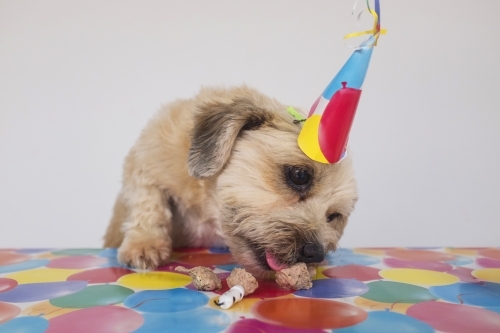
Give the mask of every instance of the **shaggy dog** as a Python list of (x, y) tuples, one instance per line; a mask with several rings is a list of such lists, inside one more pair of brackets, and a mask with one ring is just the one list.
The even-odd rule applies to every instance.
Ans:
[(123, 185), (114, 207), (114, 213), (106, 233), (104, 247), (119, 247), (118, 256), (120, 262), (136, 268), (155, 268), (167, 262), (173, 247), (199, 247), (228, 246), (238, 263), (254, 274), (264, 276), (298, 262), (314, 265), (323, 261), (326, 252), (335, 249), (357, 200), (357, 190), (349, 155), (338, 164), (323, 164), (309, 159), (298, 147), (297, 140), (301, 127), (286, 110), (287, 106), (246, 86), (229, 89), (203, 89), (194, 99), (177, 101), (162, 108), (146, 127), (126, 158), (124, 166)]

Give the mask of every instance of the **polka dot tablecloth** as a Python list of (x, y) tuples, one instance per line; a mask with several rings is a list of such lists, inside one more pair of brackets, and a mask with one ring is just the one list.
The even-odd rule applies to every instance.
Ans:
[[(116, 249), (0, 249), (0, 333), (78, 333), (219, 332), (242, 333), (285, 332), (394, 333), (417, 332), (442, 332), (473, 333), (500, 332), (500, 248), (372, 248), (342, 249), (329, 254), (318, 270), (311, 289), (298, 291), (280, 289), (274, 281), (259, 281), (259, 289), (228, 310), (220, 310), (213, 301), (228, 289), (225, 279), (236, 264), (226, 248), (208, 249), (180, 249), (175, 251), (169, 264), (154, 271), (147, 272), (130, 269), (119, 264), (116, 258)], [(190, 276), (173, 270), (178, 265), (189, 267), (201, 265), (212, 267), (223, 281), (223, 289), (215, 292), (201, 292), (192, 287)]]

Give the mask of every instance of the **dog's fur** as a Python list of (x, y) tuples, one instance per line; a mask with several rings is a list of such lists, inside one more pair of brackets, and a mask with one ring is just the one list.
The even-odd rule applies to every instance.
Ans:
[[(265, 275), (271, 271), (266, 262), (266, 252), (270, 253), (282, 264), (292, 264), (298, 260), (300, 249), (307, 243), (319, 244), (325, 252), (335, 249), (357, 200), (356, 185), (349, 156), (338, 164), (330, 165), (312, 161), (298, 148), (297, 139), (302, 125), (295, 123), (284, 105), (252, 89), (243, 86), (230, 89), (203, 89), (194, 99), (177, 101), (163, 108), (146, 127), (126, 158), (124, 167), (123, 186), (114, 207), (114, 213), (105, 236), (105, 247), (119, 247), (119, 261), (137, 268), (154, 268), (167, 262), (173, 247), (228, 246), (237, 262), (255, 274)], [(286, 171), (295, 166), (307, 170), (312, 177), (309, 186), (299, 190), (291, 185)], [(328, 222), (328, 216), (336, 218)]]

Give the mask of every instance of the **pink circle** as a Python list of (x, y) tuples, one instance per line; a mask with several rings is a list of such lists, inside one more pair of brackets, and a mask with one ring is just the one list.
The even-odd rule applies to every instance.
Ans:
[(446, 263), (429, 261), (418, 261), (404, 260), (393, 258), (386, 258), (382, 261), (388, 266), (392, 268), (409, 268), (429, 270), (442, 272), (446, 272), (452, 270), (453, 266)]
[(463, 267), (458, 267), (454, 269), (448, 272), (448, 273), (453, 275), (459, 278), (461, 282), (475, 283), (480, 281), (472, 275), (471, 272), (474, 270), (469, 268)]
[(328, 277), (333, 278), (348, 278), (355, 279), (359, 281), (366, 281), (377, 280), (381, 278), (378, 272), (381, 270), (373, 267), (352, 264), (354, 265), (348, 265), (336, 267), (329, 268), (323, 271), (322, 274)]
[(105, 283), (110, 283), (115, 282), (121, 277), (128, 274), (135, 273), (134, 271), (127, 269), (119, 267), (107, 267), (103, 268), (99, 268), (76, 273), (68, 277), (66, 281), (86, 281), (90, 284)]
[(425, 322), (438, 331), (458, 333), (466, 333), (475, 332), (490, 333), (499, 332), (500, 324), (500, 314), (481, 308), (465, 305), (432, 301), (430, 302), (424, 302), (413, 305), (407, 309), (406, 314), (414, 318)]
[(17, 306), (7, 303), (0, 302), (0, 324), (8, 321), (16, 317), (21, 311)]
[(6, 265), (10, 265), (20, 263), (29, 260), (31, 257), (27, 255), (14, 253), (6, 252), (0, 252), (0, 266)]
[(10, 290), (14, 288), (18, 285), (18, 282), (12, 279), (6, 278), (0, 278), (0, 293), (3, 292)]
[(111, 306), (97, 306), (67, 313), (53, 318), (49, 320), (49, 327), (46, 333), (65, 333), (69, 332), (76, 333), (129, 333), (134, 331), (140, 327), (144, 321), (143, 317), (138, 313), (132, 310), (123, 307)]
[(75, 269), (83, 269), (87, 268), (94, 267), (107, 263), (107, 259), (88, 255), (84, 255), (82, 256), (70, 256), (53, 259), (50, 262), (47, 266), (49, 268)]
[(500, 268), (500, 260), (493, 259), (489, 258), (477, 258), (476, 260), (477, 264), (483, 267), (488, 268)]

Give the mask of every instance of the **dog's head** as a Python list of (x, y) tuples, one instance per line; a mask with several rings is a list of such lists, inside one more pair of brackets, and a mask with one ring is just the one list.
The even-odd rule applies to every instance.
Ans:
[(196, 115), (188, 164), (189, 173), (194, 177), (213, 181), (214, 192), (221, 214), (221, 225), (227, 244), (238, 263), (254, 274), (265, 275), (297, 262), (313, 264), (322, 262), (327, 251), (335, 250), (344, 228), (357, 200), (356, 184), (349, 157), (334, 165), (318, 163), (308, 158), (297, 145), (297, 138), (301, 128), (300, 124), (295, 124), (283, 105), (264, 97), (234, 99), (231, 103), (216, 102), (200, 105), (200, 112)]

